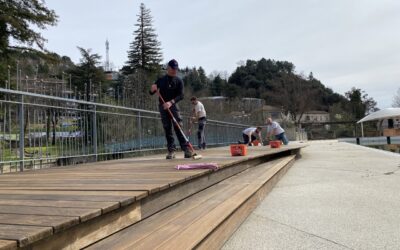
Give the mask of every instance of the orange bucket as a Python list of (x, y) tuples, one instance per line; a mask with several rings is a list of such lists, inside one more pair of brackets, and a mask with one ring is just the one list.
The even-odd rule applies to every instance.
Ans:
[(252, 142), (253, 146), (259, 146), (260, 144), (261, 143), (257, 140), (255, 140)]
[(275, 141), (270, 141), (269, 143), (272, 149), (273, 148), (280, 148), (281, 144), (281, 141), (279, 140), (273, 140)]
[(232, 144), (231, 146), (230, 144), (230, 149), (232, 157), (233, 156), (246, 156), (247, 154), (247, 146), (244, 144)]

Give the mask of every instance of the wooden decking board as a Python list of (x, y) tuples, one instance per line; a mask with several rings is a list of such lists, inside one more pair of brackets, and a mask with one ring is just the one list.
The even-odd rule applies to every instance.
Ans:
[(37, 184), (26, 187), (18, 186), (0, 185), (0, 189), (17, 190), (66, 190), (89, 191), (151, 191), (158, 190), (163, 187), (169, 184), (106, 184), (102, 185), (96, 184), (74, 184), (74, 186), (70, 186), (66, 184), (61, 185), (53, 184), (45, 185), (47, 184)]
[(183, 247), (187, 248), (191, 248), (195, 247), (198, 243), (210, 233), (210, 231), (222, 222), (227, 214), (229, 215), (242, 203), (250, 196), (254, 193), (254, 187), (247, 183), (247, 185), (241, 189), (232, 196), (225, 196), (225, 200), (221, 201), (221, 202), (217, 207), (209, 209), (208, 213), (201, 217), (191, 220), (192, 224), (180, 224), (180, 230), (177, 230), (170, 238), (163, 242), (159, 242), (158, 247), (162, 247), (164, 249), (179, 249)]
[(80, 249), (108, 236), (141, 220), (140, 205), (136, 201), (135, 203), (125, 207), (123, 207), (117, 211), (113, 211), (102, 216), (77, 225), (59, 233), (35, 243), (31, 246), (33, 250), (73, 249)]
[(97, 196), (101, 195), (108, 196), (113, 196), (124, 197), (122, 196), (130, 197), (134, 196), (138, 194), (138, 192), (134, 191), (85, 191), (63, 190), (30, 190), (22, 189), (20, 190), (0, 190), (0, 194), (30, 194), (57, 195), (67, 195), (82, 196), (80, 195), (89, 196)]
[(195, 249), (203, 250), (214, 249), (220, 249), (224, 244), (236, 230), (247, 217), (265, 197), (272, 189), (275, 185), (292, 165), (295, 159), (289, 161), (287, 165), (282, 168), (267, 182), (243, 204), (230, 216), (226, 219), (204, 239), (197, 245), (196, 245)]
[(73, 208), (66, 208), (48, 207), (26, 206), (0, 205), (0, 214), (11, 214), (34, 215), (43, 215), (66, 216), (78, 216), (81, 222), (85, 221), (98, 216), (101, 215), (101, 209), (95, 209)]
[[(173, 223), (185, 214), (190, 213), (197, 207), (200, 212), (209, 211), (213, 206), (206, 202), (208, 199), (208, 202), (213, 201), (215, 206), (223, 202), (223, 198), (229, 197), (230, 194), (234, 194), (250, 183), (250, 181), (244, 182), (242, 180), (244, 175), (254, 179), (266, 170), (261, 168), (255, 167), (248, 171), (245, 171), (208, 188), (146, 219), (133, 226), (118, 233), (94, 245), (91, 249), (110, 249), (127, 248), (132, 247), (137, 248), (144, 247), (149, 249), (157, 246), (162, 238), (167, 239), (172, 233), (167, 231), (157, 231), (156, 229), (162, 230), (162, 227)], [(266, 163), (265, 165), (270, 167), (276, 162)], [(171, 231), (174, 235), (177, 231)], [(149, 243), (154, 245), (147, 245)]]
[(210, 187), (208, 192), (201, 192), (198, 194), (173, 205), (141, 221), (136, 224), (121, 231), (85, 249), (88, 250), (96, 250), (105, 249), (103, 250), (128, 248), (136, 242), (146, 237), (150, 234), (157, 228), (169, 223), (169, 222), (177, 217), (182, 213), (192, 210), (196, 206), (213, 196), (218, 194), (217, 190), (226, 191), (229, 187), (226, 185), (221, 184), (217, 187), (216, 185)]
[[(143, 170), (132, 173), (128, 173), (121, 171), (121, 173), (116, 173), (113, 171), (106, 175), (104, 172), (93, 172), (81, 173), (83, 172), (75, 173), (66, 173), (61, 177), (58, 175), (43, 175), (39, 177), (46, 179), (61, 180), (70, 179), (70, 178), (79, 180), (82, 179), (102, 179), (106, 180), (111, 179), (127, 179), (150, 180), (158, 180), (183, 178), (192, 176), (198, 174), (209, 172), (209, 170), (200, 170), (178, 171), (174, 168), (172, 168), (168, 171), (165, 170), (161, 172), (155, 172), (151, 169)], [(36, 180), (38, 179), (33, 177), (19, 178), (15, 178), (11, 176), (5, 180), (0, 179), (0, 182), (11, 182), (23, 180), (23, 181), (30, 180)]]
[(4, 240), (0, 240), (0, 249), (3, 250), (13, 250), (17, 249), (17, 243), (16, 241)]
[[(189, 249), (195, 247), (202, 239), (206, 237), (212, 228), (214, 228), (223, 221), (224, 217), (220, 216), (227, 212), (230, 213), (233, 209), (233, 208), (241, 204), (242, 200), (241, 201), (240, 196), (248, 196), (254, 191), (247, 188), (241, 190), (230, 199), (226, 200), (209, 212), (199, 219), (195, 220), (190, 225), (186, 224), (186, 229), (185, 224), (177, 225), (177, 227), (184, 228), (184, 230), (176, 232), (163, 242), (158, 242), (158, 246), (152, 249), (180, 249), (184, 247)], [(193, 229), (196, 228), (196, 231)], [(176, 235), (179, 234), (179, 237)]]
[[(184, 171), (178, 171), (173, 167), (176, 165), (169, 165), (157, 170), (150, 166), (146, 168), (140, 169), (135, 169), (132, 171), (122, 169), (113, 171), (109, 169), (99, 169), (95, 171), (87, 171), (79, 169), (77, 173), (71, 171), (60, 173), (45, 173), (38, 175), (30, 175), (18, 176), (18, 173), (8, 173), (0, 176), (0, 182), (10, 180), (16, 181), (23, 180), (27, 180), (40, 178), (47, 179), (57, 179), (61, 180), (67, 178), (78, 178), (88, 176), (109, 178), (112, 178), (113, 176), (118, 177), (122, 175), (127, 178), (130, 177), (150, 177), (156, 175), (169, 177), (168, 176), (176, 177), (183, 176), (187, 176), (192, 175)], [(209, 170), (191, 170), (192, 173), (201, 173), (206, 172)], [(37, 171), (45, 171), (43, 170), (34, 170)], [(110, 169), (114, 166), (109, 166)]]
[(100, 191), (98, 195), (67, 195), (35, 194), (0, 194), (0, 200), (51, 200), (72, 201), (94, 201), (92, 202), (99, 201), (101, 202), (106, 201), (110, 202), (114, 201), (117, 202), (123, 200), (137, 197), (147, 192), (143, 191), (140, 191), (142, 192), (137, 192), (137, 195), (133, 196), (116, 196), (106, 195), (102, 196)]
[[(161, 238), (170, 236), (168, 224), (176, 223), (176, 220), (181, 220), (182, 223), (188, 223), (192, 219), (187, 217), (197, 217), (205, 214), (210, 207), (217, 206), (223, 196), (233, 194), (242, 188), (241, 184), (233, 188), (223, 184), (218, 184), (211, 187), (205, 192), (201, 192), (172, 206), (167, 208), (156, 214), (124, 230), (87, 249), (115, 249), (124, 248), (128, 249), (132, 247), (139, 250), (144, 244), (147, 249), (152, 249), (152, 244), (158, 245)], [(182, 222), (182, 218), (186, 218), (186, 222)], [(184, 215), (190, 215), (185, 217)]]
[[(265, 156), (284, 151), (298, 150), (299, 146), (292, 146), (281, 149), (273, 150), (267, 148), (256, 148), (249, 150), (249, 155), (245, 157), (230, 157), (229, 148), (204, 151), (202, 162), (218, 162), (222, 171), (210, 175), (211, 170), (200, 170), (178, 171), (173, 167), (178, 164), (193, 162), (201, 162), (184, 159), (176, 159), (168, 162), (162, 157), (148, 157), (144, 159), (129, 159), (92, 163), (80, 165), (0, 175), (0, 223), (6, 223), (10, 226), (24, 226), (29, 227), (25, 231), (29, 240), (29, 244), (45, 237), (44, 234), (38, 234), (33, 228), (49, 224), (51, 228), (57, 229), (57, 235), (65, 235), (61, 237), (67, 241), (72, 237), (65, 234), (73, 228), (80, 228), (74, 231), (77, 238), (81, 232), (86, 232), (85, 241), (70, 245), (84, 247), (88, 239), (100, 239), (106, 236), (105, 232), (100, 232), (98, 226), (106, 226), (101, 218), (109, 218), (110, 228), (109, 232), (117, 230), (123, 225), (128, 226), (142, 217), (146, 217), (154, 213), (158, 209), (164, 208), (185, 197), (206, 187), (206, 182), (215, 183), (228, 177), (237, 171), (242, 171), (250, 165), (263, 161)], [(68, 229), (69, 224), (55, 217), (63, 217), (80, 218), (79, 224)], [(125, 211), (125, 219), (118, 222), (119, 211), (136, 204), (135, 211)], [(174, 198), (175, 192), (170, 192), (174, 189), (181, 189), (190, 188), (190, 192), (185, 191), (178, 197)], [(200, 189), (186, 184), (192, 181), (201, 185)], [(85, 229), (83, 224), (93, 224), (92, 229)], [(26, 223), (31, 225), (21, 225), (23, 218), (28, 218)], [(97, 236), (93, 237), (90, 230), (94, 230)], [(20, 245), (26, 239), (18, 239)], [(149, 195), (156, 198), (147, 199)], [(32, 220), (28, 220), (29, 216), (34, 217)], [(145, 202), (135, 202), (144, 199)], [(164, 194), (171, 194), (163, 198)], [(7, 214), (12, 217), (7, 219)], [(11, 220), (13, 215), (15, 220)], [(43, 221), (38, 220), (43, 217)], [(21, 218), (17, 218), (18, 214)]]
[[(155, 230), (145, 238), (140, 240), (132, 245), (131, 246), (136, 249), (155, 249), (158, 247), (163, 246), (162, 242), (166, 241), (171, 237), (175, 236), (177, 231), (181, 228), (191, 224), (195, 220), (198, 218), (202, 218), (208, 214), (212, 210), (216, 208), (221, 205), (224, 201), (224, 197), (227, 195), (233, 195), (241, 190), (245, 185), (236, 185), (238, 186), (232, 187), (223, 193), (219, 193), (219, 195), (213, 197), (213, 199), (209, 199), (201, 203), (189, 210), (187, 210), (178, 217), (166, 224), (160, 227)], [(183, 236), (181, 239), (182, 240), (186, 239)], [(180, 248), (174, 248), (177, 249), (182, 249)]]
[[(169, 240), (163, 242), (158, 246), (163, 249), (181, 249), (182, 247), (189, 248), (193, 248), (200, 243), (202, 239), (206, 238), (208, 234), (229, 216), (243, 203), (257, 191), (261, 187), (262, 183), (260, 182), (256, 184), (251, 183), (227, 199), (217, 207), (211, 210), (204, 216), (196, 220), (191, 224), (183, 225), (184, 229), (179, 231), (173, 236), (169, 238)], [(281, 167), (287, 164), (292, 159), (283, 159), (282, 161), (271, 168), (277, 169), (277, 166)], [(277, 172), (268, 171), (262, 176), (271, 176)], [(264, 183), (267, 182), (268, 179), (264, 179)], [(258, 178), (262, 180), (262, 177)]]
[(68, 228), (79, 223), (79, 217), (61, 216), (38, 215), (12, 214), (0, 214), (0, 224), (20, 225), (37, 226), (48, 227), (52, 227), (55, 232), (67, 229)]
[[(98, 178), (100, 179), (92, 179), (76, 178), (74, 179), (64, 178), (59, 180), (53, 179), (49, 180), (45, 180), (45, 183), (41, 183), (44, 181), (32, 180), (34, 181), (25, 180), (23, 181), (24, 185), (38, 185), (42, 184), (49, 185), (55, 185), (59, 184), (64, 185), (68, 184), (72, 185), (97, 184), (103, 185), (104, 184), (121, 184), (119, 185), (128, 184), (159, 184), (161, 185), (167, 183), (173, 182), (181, 178), (158, 179), (104, 179)], [(1, 186), (19, 186), (18, 184), (12, 181), (8, 181), (3, 183), (2, 181)]]
[(175, 203), (180, 200), (184, 199), (191, 195), (200, 191), (223, 180), (232, 176), (246, 169), (251, 166), (256, 165), (264, 161), (260, 158), (252, 160), (245, 163), (233, 165), (232, 167), (223, 169), (216, 171), (211, 174), (203, 175), (195, 179), (181, 184), (172, 188), (165, 193), (161, 192), (154, 195), (150, 195), (142, 200), (142, 213), (143, 219), (159, 211), (161, 207), (166, 207), (171, 205)]
[[(194, 247), (216, 227), (267, 181), (264, 178), (272, 175), (288, 162), (292, 157), (284, 159), (276, 160), (250, 169), (233, 176), (178, 203), (110, 237), (95, 244), (87, 249), (118, 249), (122, 248), (147, 249), (167, 248), (172, 249), (186, 249)], [(252, 207), (248, 206), (241, 212), (243, 217)]]
[(16, 225), (0, 224), (0, 239), (7, 240), (16, 240), (19, 247), (23, 247), (39, 239), (47, 237), (51, 235), (53, 231), (52, 227), (27, 226), (25, 225)]
[(199, 250), (220, 249), (224, 243), (236, 230), (247, 217), (255, 208), (257, 205), (257, 199), (251, 199), (251, 201), (245, 206), (242, 205), (237, 211), (236, 209), (234, 216), (232, 215), (232, 219), (224, 221), (217, 229), (212, 232), (212, 234), (207, 237), (206, 240), (202, 240), (198, 245), (196, 245), (195, 249)]

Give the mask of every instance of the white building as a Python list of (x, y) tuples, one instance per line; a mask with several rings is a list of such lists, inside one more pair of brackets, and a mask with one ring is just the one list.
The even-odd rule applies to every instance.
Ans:
[(321, 123), (330, 121), (330, 117), (328, 112), (324, 111), (309, 111), (305, 113), (304, 113), (300, 121), (302, 123), (312, 123), (319, 122)]

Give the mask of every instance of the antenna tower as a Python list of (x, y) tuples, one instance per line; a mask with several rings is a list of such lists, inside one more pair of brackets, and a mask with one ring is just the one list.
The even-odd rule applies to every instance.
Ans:
[(109, 42), (107, 38), (106, 40), (106, 44), (105, 42), (106, 48), (106, 58), (105, 67), (105, 71), (110, 71), (110, 67), (109, 54)]

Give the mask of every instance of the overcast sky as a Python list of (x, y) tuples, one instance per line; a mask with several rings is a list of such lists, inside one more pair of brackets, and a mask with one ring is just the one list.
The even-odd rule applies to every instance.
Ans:
[[(165, 62), (172, 58), (176, 58), (181, 66), (202, 66), (208, 74), (215, 70), (233, 73), (239, 61), (249, 59), (258, 60), (262, 58), (291, 61), (296, 67), (296, 72), (307, 74), (312, 71), (315, 78), (342, 95), (354, 86), (363, 90), (376, 100), (379, 108), (390, 107), (395, 93), (400, 86), (400, 0), (336, 0), (332, 1), (316, 0), (245, 0), (194, 0), (190, 1), (178, 0), (149, 0), (143, 2), (151, 11), (154, 26), (162, 47)], [(75, 62), (79, 62), (80, 54), (76, 47), (90, 48), (105, 58), (105, 39), (110, 41), (110, 61), (119, 69), (127, 59), (127, 51), (133, 39), (133, 33), (141, 1), (123, 0), (110, 1), (106, 0), (47, 0), (45, 4), (59, 15), (59, 22), (57, 26), (48, 28), (43, 34), (48, 40), (46, 48), (59, 54), (69, 56)]]

